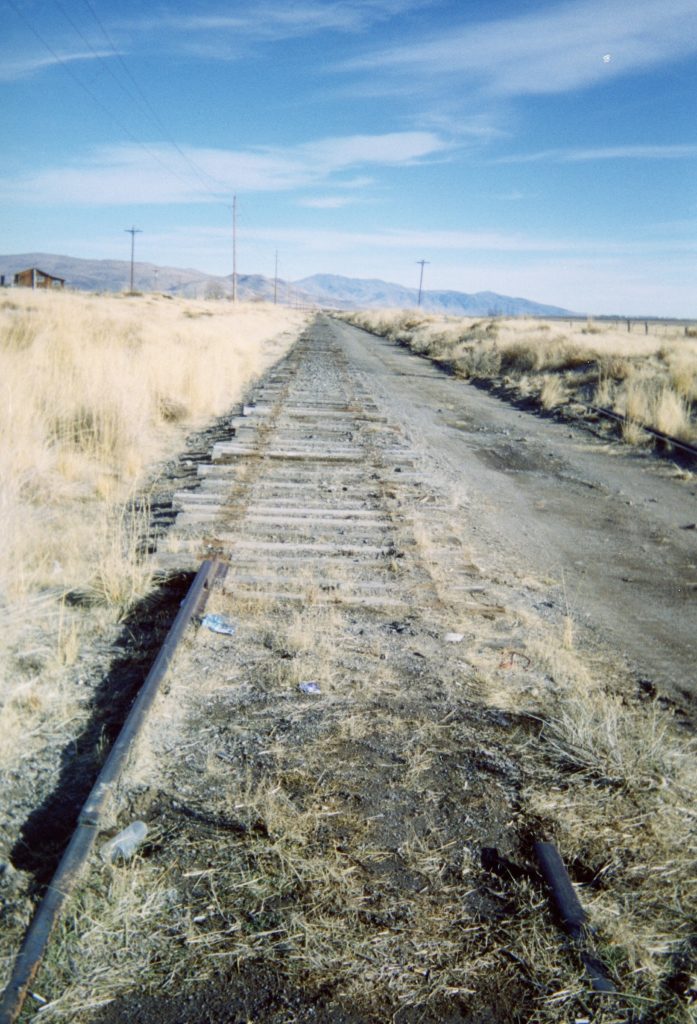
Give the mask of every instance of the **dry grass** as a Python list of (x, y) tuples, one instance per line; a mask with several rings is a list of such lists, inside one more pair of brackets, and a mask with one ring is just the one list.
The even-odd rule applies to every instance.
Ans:
[(692, 334), (687, 334), (682, 327), (656, 326), (648, 333), (631, 333), (617, 324), (549, 322), (523, 318), (454, 318), (392, 310), (342, 314), (344, 320), (408, 346), (412, 351), (452, 366), (459, 375), (503, 383), (524, 398), (533, 397), (545, 411), (573, 402), (609, 407), (627, 418), (621, 436), (631, 444), (644, 443), (649, 439), (640, 426), (649, 426), (682, 440), (693, 441), (697, 438), (697, 345)]
[[(697, 862), (695, 858), (697, 783), (694, 770), (695, 742), (677, 729), (671, 713), (656, 703), (646, 705), (608, 689), (603, 666), (594, 667), (569, 640), (565, 621), (559, 622), (557, 636), (540, 634), (524, 648), (532, 662), (526, 672), (506, 674), (505, 687), (493, 672), (479, 674), (480, 692), (485, 700), (529, 717), (538, 727), (539, 753), (524, 794), (527, 810), (556, 841), (566, 861), (585, 879), (581, 897), (596, 933), (598, 954), (622, 980), (627, 1002), (639, 1021), (689, 1022), (697, 989), (693, 942), (697, 920)], [(556, 1021), (550, 1005), (538, 1019)], [(526, 677), (532, 675), (544, 685), (531, 686)]]
[[(0, 519), (4, 531), (0, 552), (0, 604), (4, 625), (0, 659), (0, 703), (11, 724), (3, 735), (3, 762), (15, 761), (19, 734), (51, 729), (67, 715), (55, 715), (56, 695), (64, 689), (57, 677), (78, 657), (79, 647), (90, 633), (118, 620), (150, 588), (150, 567), (140, 554), (147, 520), (147, 501), (131, 502), (160, 462), (180, 449), (185, 434), (224, 412), (238, 398), (249, 381), (282, 355), (304, 320), (303, 315), (277, 307), (177, 300), (151, 296), (134, 298), (15, 290), (0, 303)], [(85, 593), (94, 607), (89, 617), (65, 605), (65, 595), (73, 592)]]

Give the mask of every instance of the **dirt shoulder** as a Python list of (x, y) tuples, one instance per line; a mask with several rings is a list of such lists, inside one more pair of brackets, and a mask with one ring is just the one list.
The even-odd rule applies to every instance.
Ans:
[(694, 700), (697, 693), (694, 665), (697, 649), (692, 625), (697, 594), (697, 477), (690, 470), (546, 417), (523, 412), (469, 384), (448, 375), (389, 341), (338, 325), (357, 361), (383, 383), (383, 396), (392, 414), (403, 422), (414, 445), (429, 452), (429, 463), (436, 478), (446, 482), (461, 499), (470, 538), (482, 558), (522, 577), (528, 574), (557, 583), (557, 601), (624, 657), (648, 691), (663, 694), (695, 722)]

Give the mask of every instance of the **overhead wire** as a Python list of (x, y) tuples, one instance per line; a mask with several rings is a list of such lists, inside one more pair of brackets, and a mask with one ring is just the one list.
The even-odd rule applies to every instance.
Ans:
[[(234, 192), (234, 186), (214, 177), (198, 165), (185, 151), (171, 134), (135, 77), (96, 10), (91, 0), (82, 0), (132, 88), (128, 86), (115, 72), (111, 62), (91, 42), (60, 0), (54, 0), (55, 6), (95, 58), (131, 101), (137, 104), (141, 113), (153, 123), (187, 166), (189, 174), (186, 178), (155, 149), (136, 135), (132, 129), (106, 104), (84, 78), (75, 72), (69, 61), (64, 58), (36, 27), (15, 0), (7, 0), (10, 6), (35, 37), (76, 84), (109, 119), (119, 128), (121, 132), (171, 175), (181, 182), (190, 185), (192, 175), (217, 204), (229, 211), (232, 207), (230, 202), (221, 198), (221, 192), (227, 193)], [(247, 241), (246, 248), (257, 252), (261, 263), (271, 262), (268, 247), (259, 242)], [(243, 226), (248, 219), (242, 211)], [(211, 186), (219, 186), (215, 191)]]
[(158, 153), (137, 137), (123, 121), (104, 103), (93, 89), (74, 71), (69, 62), (62, 57), (58, 52), (39, 31), (14, 0), (8, 0), (9, 4), (31, 32), (69, 76), (91, 99), (100, 110), (115, 123), (125, 136), (138, 146), (170, 174), (186, 184), (191, 183), (164, 161)]
[[(117, 126), (122, 133), (172, 176), (181, 182), (190, 186), (192, 173), (203, 188), (221, 205), (226, 205), (221, 199), (221, 191), (230, 192), (231, 185), (218, 182), (195, 164), (171, 137), (166, 138), (190, 168), (187, 178), (162, 157), (161, 153), (137, 136), (134, 132), (100, 97), (84, 78), (76, 73), (69, 61), (65, 59), (37, 28), (15, 0), (8, 0), (9, 5), (29, 30), (79, 88), (83, 90), (97, 107)], [(122, 90), (133, 100), (138, 101), (114, 73), (109, 61), (95, 48), (65, 9), (60, 0), (54, 0), (56, 6), (93, 55), (106, 69)], [(168, 134), (152, 107), (149, 117), (154, 120), (160, 130)], [(203, 178), (204, 175), (221, 188), (215, 192)], [(111, 42), (110, 47), (117, 53)]]
[[(116, 46), (111, 36), (91, 1), (83, 0), (84, 5), (90, 13), (123, 71), (132, 85), (137, 95), (139, 103), (175, 150), (195, 174), (203, 186), (211, 195), (218, 196), (220, 192), (213, 192), (206, 183), (206, 179), (226, 192), (231, 192), (231, 183), (224, 183), (210, 174), (198, 164), (184, 151), (171, 134), (135, 77), (122, 54)], [(60, 6), (60, 0), (54, 0)]]

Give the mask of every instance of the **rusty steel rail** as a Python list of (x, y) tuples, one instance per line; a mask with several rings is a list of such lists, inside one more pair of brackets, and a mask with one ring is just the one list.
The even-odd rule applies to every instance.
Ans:
[[(657, 439), (697, 459), (697, 446), (691, 444), (687, 442), (679, 440), (672, 436), (642, 423), (636, 423), (639, 428)], [(616, 422), (623, 423), (628, 422), (626, 417), (611, 410), (602, 407), (598, 407), (585, 403), (585, 407), (594, 413), (603, 416)]]
[(212, 584), (226, 573), (226, 565), (215, 559), (204, 561), (194, 579), (165, 640), (134, 702), (123, 726), (81, 810), (77, 826), (31, 922), (15, 961), (12, 974), (0, 1003), (0, 1024), (12, 1024), (17, 1019), (40, 964), (61, 908), (73, 889), (86, 863), (97, 836), (106, 801), (113, 791), (124, 767), (134, 741), (140, 732), (186, 628), (192, 619), (203, 611)]
[(534, 845), (534, 851), (552, 903), (561, 926), (570, 937), (579, 954), (594, 992), (599, 994), (610, 995), (617, 993), (616, 987), (609, 977), (605, 966), (588, 947), (588, 934), (587, 915), (582, 907), (562, 859), (555, 845), (549, 842), (538, 841)]

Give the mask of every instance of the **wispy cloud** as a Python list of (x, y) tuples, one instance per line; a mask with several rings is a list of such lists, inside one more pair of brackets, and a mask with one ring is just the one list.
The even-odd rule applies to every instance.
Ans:
[(344, 231), (303, 228), (285, 229), (260, 229), (250, 232), (250, 237), (260, 241), (286, 241), (296, 246), (321, 251), (346, 251), (358, 248), (373, 250), (387, 249), (431, 253), (439, 251), (518, 253), (549, 252), (569, 251), (575, 244), (569, 240), (549, 239), (504, 232), (472, 232), (453, 230), (390, 230)]
[(289, 4), (271, 0), (231, 12), (222, 8), (183, 13), (179, 10), (159, 11), (156, 16), (139, 19), (137, 25), (140, 30), (168, 31), (187, 35), (187, 44), (200, 49), (202, 45), (201, 37), (207, 37), (213, 49), (221, 47), (221, 40), (214, 38), (214, 34), (229, 36), (228, 43), (238, 44), (241, 36), (248, 41), (273, 42), (308, 36), (321, 32), (357, 33), (419, 5), (423, 0), (308, 0), (304, 2)]
[(10, 82), (29, 77), (55, 66), (102, 59), (107, 58), (114, 58), (115, 54), (113, 50), (101, 51), (94, 50), (72, 52), (68, 51), (38, 56), (31, 56), (0, 61), (0, 82)]
[(568, 163), (622, 159), (654, 160), (669, 159), (688, 159), (697, 157), (697, 144), (653, 145), (645, 144), (587, 148), (548, 149), (531, 153), (513, 154), (493, 160), (492, 163), (526, 163), (546, 161)]
[[(210, 202), (236, 191), (245, 192), (285, 191), (329, 184), (351, 189), (359, 188), (363, 177), (354, 175), (361, 168), (403, 167), (440, 157), (449, 149), (449, 144), (434, 133), (416, 131), (326, 138), (290, 147), (264, 147), (238, 151), (190, 148), (184, 151), (190, 162), (184, 163), (173, 148), (158, 144), (143, 147), (130, 145), (103, 147), (78, 164), (40, 171), (24, 176), (20, 181), (0, 178), (0, 197), (34, 202), (115, 205), (189, 203)], [(191, 176), (191, 163), (201, 170), (203, 179)]]
[(380, 74), (415, 75), (428, 78), (458, 75), (492, 95), (514, 95), (558, 93), (594, 85), (621, 75), (680, 59), (697, 52), (697, 6), (693, 0), (634, 0), (630, 14), (625, 0), (572, 0), (538, 12), (480, 23), (448, 26), (448, 30), (406, 44), (383, 48), (342, 65), (345, 71), (363, 70), (380, 79)]
[[(366, 255), (420, 253), (438, 260), (438, 266), (448, 265), (453, 259), (487, 258), (507, 266), (525, 265), (534, 262), (563, 258), (557, 265), (562, 269), (580, 261), (593, 265), (602, 260), (608, 266), (637, 265), (644, 260), (675, 258), (677, 263), (687, 255), (697, 254), (697, 240), (691, 239), (677, 242), (670, 238), (652, 241), (631, 239), (585, 239), (570, 235), (556, 238), (516, 232), (485, 232), (449, 230), (404, 230), (376, 228), (372, 230), (343, 230), (302, 227), (247, 227), (240, 229), (239, 236), (242, 242), (282, 245), (295, 252), (323, 254), (345, 253)], [(227, 259), (229, 249), (229, 229), (213, 227), (199, 228), (187, 227), (168, 233), (167, 237), (173, 244), (220, 245)]]
[(559, 268), (571, 266), (577, 259), (614, 261), (615, 265), (634, 265), (650, 259), (663, 260), (671, 256), (680, 259), (697, 254), (697, 240), (691, 239), (677, 242), (673, 239), (657, 240), (609, 238), (591, 239), (569, 235), (556, 237), (504, 231), (408, 230), (379, 229), (360, 231), (292, 227), (248, 229), (247, 236), (250, 240), (288, 247), (295, 251), (316, 254), (317, 260), (335, 255), (346, 256), (371, 254), (374, 259), (384, 253), (392, 264), (400, 253), (422, 254), (440, 268), (452, 259), (470, 259), (475, 255), (479, 258), (497, 261), (503, 266), (527, 265), (530, 261), (557, 259)]

